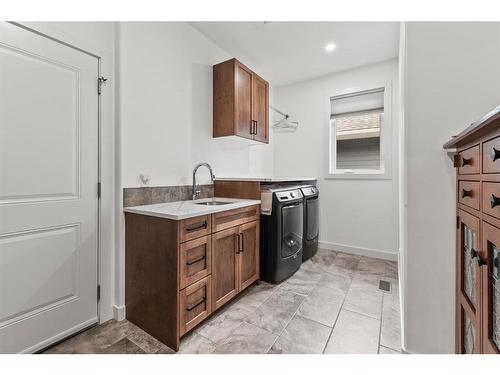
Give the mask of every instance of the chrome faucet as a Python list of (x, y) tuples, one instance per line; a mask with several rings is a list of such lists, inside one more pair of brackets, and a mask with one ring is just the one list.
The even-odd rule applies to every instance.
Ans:
[(204, 166), (208, 168), (209, 169), (212, 182), (213, 183), (215, 176), (211, 167), (208, 163), (200, 163), (195, 166), (195, 167), (193, 171), (193, 175), (192, 194), (192, 200), (196, 200), (198, 197), (201, 191), (199, 187), (200, 186), (196, 184), (196, 173), (199, 167)]

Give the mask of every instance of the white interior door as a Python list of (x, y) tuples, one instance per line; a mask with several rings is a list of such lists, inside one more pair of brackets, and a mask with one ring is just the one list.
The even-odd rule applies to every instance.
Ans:
[(0, 26), (0, 353), (34, 352), (68, 335), (97, 322), (97, 280), (98, 206), (97, 193), (98, 171), (98, 96), (97, 91), (98, 59), (70, 47), (10, 24), (2, 22)]

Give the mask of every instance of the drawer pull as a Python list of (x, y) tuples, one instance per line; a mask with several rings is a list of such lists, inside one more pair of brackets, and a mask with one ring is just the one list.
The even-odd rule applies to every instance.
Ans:
[(493, 193), (491, 196), (490, 202), (491, 204), (491, 208), (493, 208), (497, 206), (498, 205), (500, 205), (500, 198), (496, 197)]
[(500, 150), (498, 150), (493, 147), (490, 155), (493, 162), (494, 161), (495, 161), (500, 158)]
[(187, 227), (186, 230), (188, 232), (197, 231), (195, 230), (203, 229), (207, 229), (208, 223), (207, 225), (207, 221), (206, 220), (203, 224), (193, 227)]
[(477, 257), (477, 261), (479, 268), (487, 263), (480, 257), (478, 252), (474, 249), (472, 247), (471, 252), (471, 258), (473, 259)]
[(462, 189), (462, 192), (461, 197), (463, 198), (468, 197), (472, 197), (473, 195), (473, 190), (468, 190)]
[(204, 255), (200, 257), (195, 259), (196, 260), (188, 261), (187, 260), (186, 265), (189, 266), (197, 263), (205, 259), (206, 257), (206, 255)]
[(472, 158), (463, 158), (462, 156), (462, 167), (463, 167), (467, 165), (471, 165), (472, 163)]
[(202, 304), (203, 303), (204, 303), (206, 299), (204, 296), (201, 300), (194, 305), (190, 307), (186, 308), (186, 311), (190, 312), (191, 311)]

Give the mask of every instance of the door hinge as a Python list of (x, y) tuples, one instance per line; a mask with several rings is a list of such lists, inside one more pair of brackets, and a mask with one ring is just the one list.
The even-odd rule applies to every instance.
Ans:
[(97, 285), (97, 301), (100, 301), (101, 293), (101, 286), (99, 285)]
[(101, 182), (98, 182), (97, 185), (97, 194), (99, 200), (101, 197)]
[(105, 85), (107, 80), (109, 80), (105, 78), (101, 76), (102, 77), (98, 77), (98, 94), (101, 95), (102, 89), (102, 85)]

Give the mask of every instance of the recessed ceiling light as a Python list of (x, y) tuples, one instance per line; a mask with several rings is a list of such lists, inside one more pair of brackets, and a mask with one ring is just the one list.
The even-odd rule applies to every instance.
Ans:
[(325, 51), (328, 52), (332, 52), (336, 49), (336, 45), (333, 43), (328, 43), (325, 47)]

